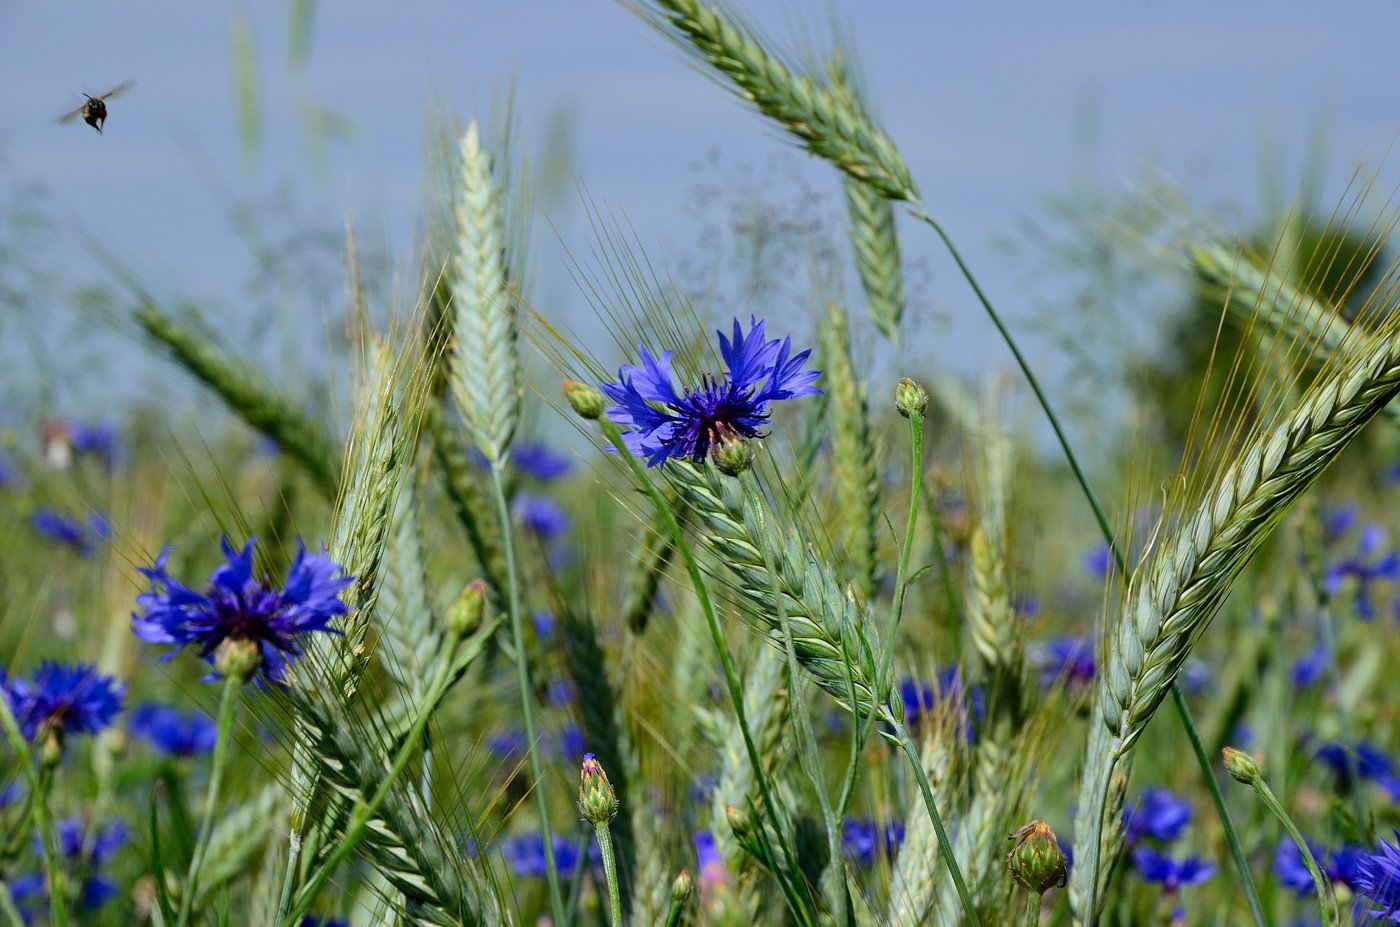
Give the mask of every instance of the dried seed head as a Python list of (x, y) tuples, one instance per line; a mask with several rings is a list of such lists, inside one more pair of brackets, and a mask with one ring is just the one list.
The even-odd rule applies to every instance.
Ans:
[(448, 611), (448, 626), (450, 632), (460, 638), (469, 634), (479, 626), (485, 609), (486, 593), (483, 581), (479, 579), (467, 585)]
[(1007, 858), (1007, 865), (1013, 880), (1017, 885), (1038, 896), (1053, 887), (1064, 887), (1068, 877), (1067, 859), (1053, 830), (1041, 820), (1034, 820), (1007, 838), (1016, 841)]
[(924, 417), (926, 413), (929, 400), (926, 390), (914, 380), (906, 377), (899, 380), (895, 392), (895, 404), (897, 409), (902, 416), (908, 418), (915, 416)]
[(579, 809), (585, 819), (597, 826), (607, 824), (617, 814), (619, 802), (603, 768), (592, 752), (584, 755), (581, 771), (581, 782), (579, 794)]
[(573, 410), (581, 417), (588, 420), (596, 420), (602, 416), (605, 406), (605, 401), (602, 393), (590, 385), (577, 381), (566, 379), (563, 382), (563, 389), (566, 399)]
[(1252, 785), (1260, 778), (1260, 771), (1257, 763), (1252, 756), (1242, 751), (1227, 746), (1223, 751), (1223, 758), (1224, 764), (1231, 777), (1243, 784)]
[(711, 453), (712, 460), (721, 472), (732, 477), (737, 477), (752, 467), (755, 457), (755, 452), (752, 442), (740, 437), (727, 435), (713, 445)]

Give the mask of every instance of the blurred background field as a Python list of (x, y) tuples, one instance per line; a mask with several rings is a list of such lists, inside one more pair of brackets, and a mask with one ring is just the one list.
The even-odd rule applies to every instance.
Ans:
[[(855, 602), (888, 606), (909, 498), (908, 428), (891, 401), (899, 376), (916, 376), (932, 393), (914, 568), (895, 664), (911, 728), (922, 746), (942, 743), (950, 826), (967, 834), (991, 717), (1016, 699), (1017, 755), (979, 872), (989, 925), (1022, 913), (1002, 864), (1005, 833), (1039, 816), (1070, 844), (1102, 622), (1122, 601), (1099, 529), (1003, 346), (934, 237), (896, 209), (908, 303), (894, 339), (867, 315), (839, 175), (718, 90), (621, 4), (402, 4), (376, 11), (300, 2), (189, 8), (151, 2), (108, 13), (66, 3), (0, 8), (0, 665), (21, 676), (46, 659), (90, 661), (127, 682), (127, 713), (114, 729), (69, 753), (58, 772), (55, 813), (81, 822), (73, 877), (116, 886), (79, 923), (158, 922), (149, 805), (175, 858), (189, 858), (211, 743), (176, 750), (136, 709), (160, 703), (215, 714), (219, 694), (193, 656), (166, 663), (129, 628), (144, 568), (170, 545), (177, 573), (196, 587), (219, 564), (218, 537), (259, 538), (258, 571), (281, 579), (298, 550), (333, 543), (361, 467), (367, 397), (390, 376), (406, 425), (385, 542), (383, 592), (354, 730), (373, 743), (417, 702), (440, 639), (403, 630), (419, 582), (423, 627), (441, 621), (467, 581), (502, 570), (487, 557), (503, 528), (516, 537), (544, 776), (532, 789), (509, 645), (472, 664), (434, 716), (409, 800), (455, 857), (443, 872), (472, 874), (514, 923), (549, 918), (535, 792), (551, 805), (572, 913), (580, 923), (604, 923), (607, 891), (573, 804), (582, 753), (597, 751), (624, 792), (627, 923), (662, 922), (672, 877), (692, 873), (691, 923), (803, 922), (727, 832), (723, 799), (745, 772), (710, 639), (679, 563), (656, 559), (658, 521), (596, 432), (567, 412), (557, 385), (565, 374), (606, 382), (644, 346), (674, 349), (691, 372), (715, 366), (712, 332), (754, 315), (813, 354), (829, 395), (778, 412), (759, 469), (782, 526), (828, 562)], [(1228, 295), (1256, 314), (1264, 301), (1240, 295), (1238, 256), (1287, 280), (1290, 320), (1312, 301), (1362, 330), (1390, 325), (1394, 106), (1389, 46), (1400, 12), (1382, 3), (1337, 13), (1297, 2), (1253, 12), (1200, 4), (1112, 12), (1080, 4), (1026, 12), (761, 2), (743, 9), (787, 47), (821, 58), (836, 44), (852, 56), (879, 117), (1049, 389), (1130, 556), (1146, 548), (1199, 415), (1247, 430), (1275, 422), (1317, 373), (1308, 342), (1285, 350), (1223, 314)], [(1400, 440), (1386, 417), (1367, 429), (1257, 556), (1181, 675), (1210, 756), (1229, 744), (1253, 751), (1304, 832), (1321, 847), (1343, 904), (1362, 909), (1345, 848), (1372, 849), (1400, 820), (1393, 664), (1400, 647)], [(490, 468), (477, 451), (451, 439), (450, 347), (434, 339), (462, 131), (475, 116), (493, 145), (513, 121), (501, 161), (528, 190), (519, 347), (522, 405), (507, 486), (508, 528), (489, 513)], [(1107, 923), (1250, 923), (1200, 768), (1174, 719), (1149, 727), (1129, 787), (1128, 840)], [(210, 924), (275, 921), (297, 707), (259, 690), (239, 720), (221, 859), (197, 903)], [(911, 889), (898, 855), (923, 818), (915, 778), (878, 736), (866, 750), (840, 845), (854, 923), (964, 923), (946, 881)], [(826, 776), (841, 781), (855, 730), (834, 699), (771, 664), (771, 770), (813, 886), (828, 856), (789, 695), (809, 704)], [(1278, 823), (1215, 765), (1271, 923), (1303, 922), (1318, 910)], [(1016, 685), (988, 670), (961, 615), (983, 594), (975, 548), (995, 509)], [(360, 924), (414, 920), (376, 856), (338, 868), (314, 911)], [(762, 681), (761, 620), (713, 550), (705, 560), (747, 685)], [(9, 791), (3, 875), (26, 918), (43, 919), (42, 892), (21, 892), (37, 861)], [(273, 408), (253, 412), (200, 381), (198, 346), (226, 354)], [(76, 100), (130, 79), (103, 132), (51, 122)], [(861, 444), (842, 444), (841, 408), (869, 414)], [(1067, 892), (1046, 895), (1045, 922), (1070, 923)], [(1214, 273), (1192, 246), (1224, 249)], [(939, 902), (923, 919), (899, 899)], [(384, 372), (402, 344), (406, 368)]]

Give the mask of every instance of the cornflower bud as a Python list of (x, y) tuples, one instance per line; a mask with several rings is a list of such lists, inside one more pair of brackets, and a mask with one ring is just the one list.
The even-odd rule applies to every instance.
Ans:
[(581, 417), (588, 420), (595, 420), (601, 417), (605, 408), (605, 400), (600, 391), (590, 385), (577, 381), (567, 379), (563, 380), (563, 392), (571, 408)]
[(460, 638), (469, 635), (479, 624), (485, 611), (486, 593), (484, 583), (479, 579), (468, 584), (450, 608), (448, 614), (448, 627), (450, 632)]
[(1064, 887), (1068, 877), (1067, 859), (1053, 830), (1041, 820), (1035, 820), (1010, 835), (1008, 839), (1016, 841), (1007, 858), (1007, 865), (1014, 883), (1038, 897), (1052, 887)]
[(673, 883), (671, 894), (672, 901), (676, 903), (682, 903), (687, 900), (692, 891), (692, 879), (687, 870), (682, 870)]
[(1252, 756), (1242, 751), (1227, 746), (1223, 751), (1223, 761), (1228, 773), (1237, 781), (1243, 784), (1252, 785), (1260, 778), (1259, 766)]
[(751, 442), (735, 435), (725, 435), (711, 447), (711, 457), (717, 468), (727, 476), (737, 477), (752, 466), (755, 458), (755, 451)]
[(218, 674), (227, 679), (232, 679), (244, 684), (256, 673), (263, 663), (262, 651), (257, 641), (247, 638), (237, 638), (229, 637), (219, 644), (215, 654), (214, 666)]
[(579, 808), (584, 818), (596, 826), (606, 824), (616, 815), (619, 803), (614, 790), (609, 781), (603, 768), (592, 752), (584, 755), (581, 771), (581, 782), (579, 794)]
[(915, 416), (924, 417), (926, 413), (929, 400), (926, 390), (914, 380), (906, 377), (899, 380), (895, 392), (895, 404), (897, 409), (902, 416), (908, 418)]

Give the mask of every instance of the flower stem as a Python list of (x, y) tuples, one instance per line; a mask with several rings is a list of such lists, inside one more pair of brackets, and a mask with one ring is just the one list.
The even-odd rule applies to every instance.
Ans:
[[(627, 446), (617, 425), (605, 415), (597, 420), (605, 436), (650, 498), (657, 513), (663, 520), (683, 559), (700, 607), (705, 618), (716, 650), (744, 745), (762, 800), (761, 813), (770, 817), (785, 860), (793, 859), (781, 827), (774, 814), (775, 805), (771, 796), (767, 774), (754, 742), (744, 706), (742, 686), (736, 673), (725, 635), (716, 615), (700, 567), (675, 515), (660, 492), (648, 477), (644, 468)], [(810, 910), (809, 899), (797, 894), (799, 890), (805, 894), (805, 882), (799, 879), (795, 886), (789, 886), (784, 878), (779, 881), (797, 911), (806, 916)]]
[[(1118, 565), (1125, 585), (1131, 578), (1122, 550), (1065, 434), (1058, 418), (1015, 340), (992, 305), (946, 231), (918, 202), (911, 204), (913, 217), (930, 226), (942, 241), (960, 271), (1011, 352), (1053, 430), (1067, 462), (1086, 500), (1090, 506), (1111, 554)], [(1241, 886), (1247, 898), (1256, 927), (1268, 927), (1252, 875), (1242, 855), (1234, 856), (1233, 847), (1239, 844), (1238, 836), (1226, 811), (1218, 786), (1211, 785), (1217, 813), (1230, 845)], [(1178, 715), (1192, 740), (1199, 740), (1191, 714), (1175, 680), (1171, 684)], [(1214, 783), (1214, 771), (1203, 749), (1196, 754), (1203, 775), (1209, 782)], [(1090, 886), (1090, 905), (1095, 904), (1099, 855), (1096, 850), (1089, 855), (1094, 867), (1094, 879)], [(1084, 921), (1092, 926), (1096, 919), (1091, 914)], [(1094, 839), (1101, 839), (1101, 821)]]
[(876, 684), (884, 689), (888, 685), (897, 635), (907, 590), (908, 570), (914, 544), (922, 483), (923, 457), (923, 420), (918, 414), (909, 416), (911, 435), (911, 465), (910, 498), (905, 537), (901, 546), (888, 633), (880, 660)]
[(0, 881), (0, 910), (4, 913), (6, 922), (12, 927), (27, 927), (21, 914), (15, 905), (8, 885)]
[(939, 850), (946, 864), (963, 908), (972, 927), (981, 927), (981, 921), (973, 904), (964, 879), (952, 850), (952, 846), (937, 807), (928, 778), (917, 750), (913, 744), (902, 721), (890, 717), (886, 719), (892, 725), (894, 737), (912, 764), (923, 798), (937, 837)]
[(1330, 881), (1320, 867), (1306, 840), (1264, 779), (1262, 775), (1255, 775), (1252, 780), (1251, 785), (1266, 807), (1281, 823), (1299, 848), (1302, 861), (1312, 878), (1326, 927), (1340, 927), (1341, 917)]
[(1039, 893), (1032, 892), (1029, 898), (1026, 917), (1024, 923), (1026, 927), (1038, 927), (1042, 902), (1042, 897)]
[(184, 927), (188, 924), (197, 891), (197, 883), (213, 829), (221, 785), (227, 762), (229, 744), (232, 738), (235, 717), (243, 680), (230, 675), (224, 680), (217, 722), (217, 735), (212, 758), (209, 785), (206, 792), (206, 799), (195, 847), (185, 881), (175, 927)]
[(611, 927), (622, 927), (621, 900), (613, 843), (608, 822), (604, 821), (595, 825), (595, 832), (600, 851), (609, 897), (609, 914)]
[(538, 747), (533, 706), (533, 690), (530, 677), (520, 595), (520, 585), (508, 505), (501, 474), (502, 461), (495, 461), (490, 468), (493, 489), (507, 566), (508, 606), (521, 707), (533, 788), (543, 841), (543, 848), (551, 906), (556, 924), (566, 924), (565, 909), (553, 844), (549, 815), (547, 790), (543, 786), (543, 770)]
[(8, 698), (0, 696), (0, 727), (23, 772), (30, 790), (32, 812), (40, 835), (51, 894), (50, 914), (53, 927), (65, 927), (68, 923), (65, 900), (65, 893), (61, 890), (64, 884), (63, 858), (54, 833), (47, 795), (50, 776), (41, 772), (36, 765), (28, 741), (23, 735)]

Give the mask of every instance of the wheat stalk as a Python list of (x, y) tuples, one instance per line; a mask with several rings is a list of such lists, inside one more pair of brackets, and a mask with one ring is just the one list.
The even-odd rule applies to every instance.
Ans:
[(1344, 356), (1336, 356), (1299, 406), (1280, 423), (1252, 440), (1215, 479), (1195, 509), (1169, 535), (1161, 534), (1149, 560), (1133, 579), (1119, 620), (1110, 633), (1095, 703), (1103, 730), (1091, 738), (1081, 785), (1076, 845), (1088, 848), (1073, 877), (1081, 921), (1095, 924), (1102, 900), (1096, 887), (1102, 871), (1112, 870), (1116, 848), (1100, 844), (1099, 826), (1115, 799), (1113, 771), (1119, 763), (1129, 764), (1134, 744), (1178, 676), (1191, 650), (1224, 600), (1233, 581), (1288, 508), (1313, 483), (1359, 431), (1400, 392), (1400, 335), (1391, 327)]
[(380, 591), (380, 607), (384, 616), (379, 649), (381, 662), (392, 677), (415, 700), (422, 696), (427, 674), (442, 644), (442, 631), (435, 620), (428, 586), (422, 542), (421, 505), (413, 468), (404, 468), (404, 479), (392, 511), (388, 549), (388, 569), (384, 571)]
[[(887, 921), (890, 927), (920, 927), (928, 922), (945, 869), (940, 854), (937, 833), (925, 809), (914, 802), (905, 814), (905, 838), (897, 857), (891, 881)], [(959, 723), (933, 725), (923, 739), (920, 754), (922, 767), (932, 785), (938, 806), (942, 808), (951, 807), (957, 794), (957, 778), (954, 774)], [(958, 717), (958, 712), (947, 712), (940, 720)]]
[(176, 362), (220, 396), (230, 408), (253, 428), (274, 441), (311, 476), (319, 489), (332, 498), (337, 490), (341, 455), (332, 436), (299, 404), (271, 384), (251, 365), (222, 351), (212, 336), (166, 314), (149, 302), (134, 310), (134, 319), (151, 338), (166, 348)]
[(865, 386), (857, 375), (851, 349), (848, 321), (843, 306), (834, 302), (829, 304), (820, 339), (823, 364), (823, 385), (828, 398), (826, 408), (831, 440), (829, 459), (834, 495), (834, 524), (841, 541), (841, 547), (851, 565), (850, 575), (866, 601), (872, 598), (878, 582), (878, 540), (880, 508), (877, 459), (870, 425)]
[(453, 397), (482, 453), (493, 463), (503, 459), (518, 422), (521, 392), (516, 299), (510, 288), (520, 282), (509, 263), (510, 234), (506, 226), (504, 188), (492, 154), (482, 147), (478, 123), (472, 120), (461, 142), (461, 168), (456, 211), (457, 240), (452, 269), (453, 352), (448, 382)]
[(731, 7), (688, 0), (654, 0), (632, 7), (671, 40), (728, 79), (736, 93), (778, 123), (813, 153), (830, 161), (851, 176), (893, 199), (917, 201), (919, 192), (908, 168), (892, 141), (850, 99), (791, 67), (765, 48), (761, 40)]

